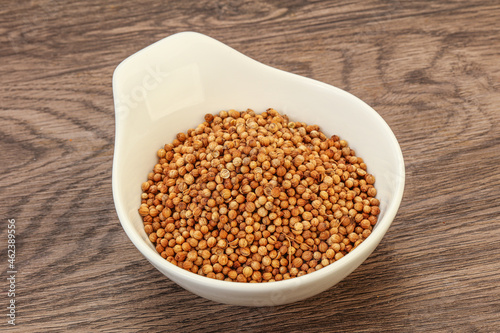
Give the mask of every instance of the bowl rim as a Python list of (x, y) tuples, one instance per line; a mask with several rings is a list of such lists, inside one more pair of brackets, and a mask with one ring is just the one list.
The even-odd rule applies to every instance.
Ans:
[[(112, 83), (115, 102), (115, 145), (112, 172), (112, 190), (115, 207), (119, 220), (128, 237), (145, 258), (149, 260), (154, 266), (184, 279), (183, 283), (190, 282), (208, 287), (230, 291), (266, 292), (276, 291), (276, 288), (284, 289), (295, 287), (303, 282), (313, 283), (322, 279), (337, 270), (341, 270), (357, 259), (365, 255), (369, 256), (382, 239), (395, 218), (403, 197), (405, 182), (405, 166), (402, 151), (395, 135), (387, 123), (373, 108), (357, 97), (348, 92), (329, 84), (275, 68), (257, 61), (210, 37), (196, 32), (187, 31), (170, 35), (138, 51), (123, 60), (114, 70)], [(119, 139), (122, 135), (119, 124), (121, 120), (117, 113), (116, 100), (116, 88), (118, 83), (117, 78), (126, 65), (158, 45), (174, 39), (185, 39), (191, 42), (209, 42), (215, 47), (224, 48), (226, 52), (239, 57), (241, 61), (260, 66), (266, 70), (278, 72), (284, 75), (289, 75), (289, 79), (296, 80), (307, 80), (310, 84), (332, 90), (355, 103), (361, 104), (376, 117), (379, 117), (386, 133), (394, 144), (395, 151), (398, 161), (398, 184), (392, 200), (385, 209), (382, 219), (378, 220), (376, 226), (368, 238), (342, 258), (316, 271), (297, 277), (285, 280), (257, 283), (247, 283), (219, 280), (199, 275), (181, 268), (169, 262), (159, 255), (157, 251), (143, 240), (134, 227), (134, 223), (128, 217), (122, 204), (118, 178), (119, 173), (117, 151), (120, 144)]]

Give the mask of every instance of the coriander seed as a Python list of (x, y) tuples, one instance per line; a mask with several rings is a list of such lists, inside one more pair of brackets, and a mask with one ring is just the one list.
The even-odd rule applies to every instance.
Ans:
[(375, 176), (369, 173), (365, 163), (344, 140), (335, 135), (327, 137), (317, 125), (309, 125), (299, 121), (293, 122), (272, 108), (258, 115), (251, 109), (244, 111), (224, 110), (215, 115), (207, 114), (201, 124), (194, 129), (178, 133), (173, 141), (156, 150), (157, 162), (141, 186), (141, 201), (138, 211), (144, 223), (144, 230), (156, 251), (169, 262), (196, 274), (215, 279), (238, 282), (264, 282), (285, 280), (312, 273), (340, 259), (358, 246), (369, 236), (380, 215), (380, 202), (376, 197)]

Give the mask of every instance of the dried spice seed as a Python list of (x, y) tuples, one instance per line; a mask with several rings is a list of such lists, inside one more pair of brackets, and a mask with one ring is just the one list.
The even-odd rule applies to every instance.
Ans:
[(156, 152), (158, 160), (141, 186), (141, 204), (138, 211), (144, 222), (144, 230), (160, 255), (168, 261), (191, 272), (215, 279), (239, 282), (263, 282), (284, 280), (311, 273), (339, 260), (369, 237), (380, 213), (380, 203), (376, 197), (375, 177), (368, 173), (366, 164), (345, 141), (336, 136), (327, 137), (317, 125), (293, 122), (272, 108), (258, 115), (251, 109), (244, 111), (229, 110), (205, 115), (204, 122), (185, 133), (178, 133), (172, 143), (166, 144)]

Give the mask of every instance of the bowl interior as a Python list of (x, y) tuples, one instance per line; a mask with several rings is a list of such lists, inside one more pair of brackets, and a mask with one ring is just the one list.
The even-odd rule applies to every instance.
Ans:
[[(113, 80), (116, 116), (116, 136), (113, 169), (113, 194), (118, 215), (126, 232), (138, 249), (155, 265), (201, 278), (189, 272), (182, 272), (159, 256), (143, 231), (142, 221), (137, 212), (141, 191), (140, 186), (156, 162), (156, 151), (166, 143), (171, 142), (177, 133), (193, 128), (203, 121), (204, 114), (231, 109), (245, 110), (250, 108), (259, 113), (271, 107), (295, 120), (320, 125), (322, 131), (328, 136), (335, 134), (346, 140), (357, 155), (363, 158), (368, 166), (368, 171), (376, 176), (377, 196), (381, 202), (381, 213), (379, 221), (372, 234), (361, 246), (372, 251), (392, 222), (402, 197), (404, 184), (404, 165), (400, 148), (394, 135), (387, 124), (371, 107), (345, 91), (320, 82), (275, 69), (259, 63), (208, 37), (195, 33), (181, 33), (162, 40), (142, 50), (123, 61), (116, 69)], [(326, 275), (341, 260), (306, 277), (324, 271)], [(357, 248), (345, 258), (355, 254)]]

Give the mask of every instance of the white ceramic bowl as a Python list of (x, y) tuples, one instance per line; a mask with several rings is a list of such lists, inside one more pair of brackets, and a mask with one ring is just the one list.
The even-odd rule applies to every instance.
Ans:
[[(132, 55), (119, 64), (113, 75), (113, 89), (116, 117), (116, 131), (112, 181), (114, 202), (119, 219), (128, 237), (149, 262), (170, 279), (191, 292), (217, 302), (249, 306), (268, 306), (294, 302), (313, 296), (333, 286), (353, 271), (369, 256), (379, 243), (395, 217), (403, 195), (405, 173), (402, 153), (393, 132), (376, 111), (356, 97), (338, 88), (310, 79), (269, 67), (253, 60), (209, 37), (194, 32), (183, 32), (163, 39)], [(146, 235), (138, 209), (140, 204), (141, 186), (157, 160), (156, 151), (175, 137), (176, 133), (192, 128), (203, 121), (203, 115), (229, 109), (245, 110), (250, 108), (259, 113), (270, 107), (288, 115), (291, 119), (319, 125), (326, 135), (340, 135), (367, 163), (369, 172), (376, 176), (377, 196), (381, 203), (381, 214), (372, 234), (359, 246), (343, 258), (320, 270), (297, 278), (269, 283), (240, 283), (215, 280), (186, 271), (168, 262), (158, 254)]]

